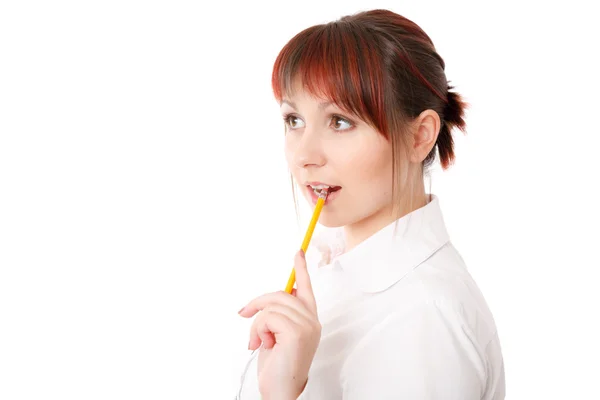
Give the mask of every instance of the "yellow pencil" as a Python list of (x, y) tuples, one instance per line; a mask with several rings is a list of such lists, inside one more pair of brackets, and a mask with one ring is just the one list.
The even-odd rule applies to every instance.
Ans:
[[(328, 189), (322, 189), (319, 195), (313, 214), (305, 235), (301, 248), (305, 254), (309, 244), (314, 230), (324, 204), (328, 193)], [(289, 278), (287, 284), (285, 291), (290, 294), (292, 293), (292, 290), (295, 283), (295, 269), (293, 268)]]

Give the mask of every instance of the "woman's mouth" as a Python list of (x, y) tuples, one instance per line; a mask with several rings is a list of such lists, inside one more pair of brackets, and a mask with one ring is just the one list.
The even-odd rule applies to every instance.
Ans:
[(318, 184), (311, 184), (305, 185), (308, 191), (313, 204), (316, 204), (319, 197), (321, 195), (322, 191), (327, 190), (328, 193), (326, 199), (325, 204), (328, 204), (336, 198), (339, 194), (342, 188), (341, 186), (330, 185), (317, 183)]

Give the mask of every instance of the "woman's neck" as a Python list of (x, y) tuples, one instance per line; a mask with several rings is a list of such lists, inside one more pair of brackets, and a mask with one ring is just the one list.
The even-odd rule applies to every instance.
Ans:
[(346, 252), (359, 244), (363, 241), (394, 221), (424, 206), (428, 203), (428, 197), (425, 193), (423, 185), (419, 190), (414, 191), (415, 195), (409, 199), (405, 199), (398, 204), (398, 209), (394, 210), (392, 204), (365, 218), (353, 224), (347, 225), (343, 228), (345, 239), (345, 250)]

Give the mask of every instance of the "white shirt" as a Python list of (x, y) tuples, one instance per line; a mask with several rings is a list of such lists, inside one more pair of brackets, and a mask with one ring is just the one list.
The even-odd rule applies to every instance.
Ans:
[[(358, 400), (377, 399), (462, 400), (496, 400), (505, 398), (505, 383), (503, 359), (495, 322), (479, 289), (467, 270), (462, 258), (449, 240), (437, 196), (432, 195), (429, 203), (384, 228), (344, 254), (343, 234), (341, 228), (331, 230), (320, 238), (314, 238), (306, 258), (322, 327), (321, 340), (311, 367), (307, 384), (298, 400)], [(259, 400), (256, 364), (258, 351), (254, 351), (241, 382), (237, 398), (241, 400)]]

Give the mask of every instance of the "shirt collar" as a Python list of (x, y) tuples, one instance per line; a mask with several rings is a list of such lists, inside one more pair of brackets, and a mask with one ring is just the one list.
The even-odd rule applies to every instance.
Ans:
[(366, 293), (376, 293), (387, 289), (403, 278), (406, 274), (426, 260), (449, 241), (449, 237), (445, 225), (439, 203), (438, 197), (432, 194), (429, 203), (391, 223), (374, 234), (349, 251), (339, 255), (343, 250), (344, 244), (342, 228), (334, 228), (333, 237), (329, 234), (327, 243), (321, 242), (317, 247), (324, 259), (322, 263), (331, 263), (341, 268), (360, 290)]

